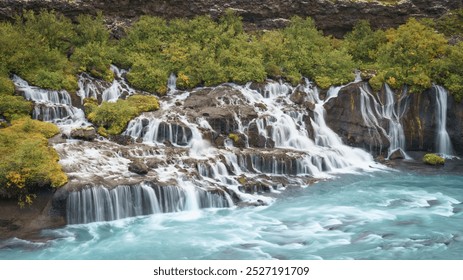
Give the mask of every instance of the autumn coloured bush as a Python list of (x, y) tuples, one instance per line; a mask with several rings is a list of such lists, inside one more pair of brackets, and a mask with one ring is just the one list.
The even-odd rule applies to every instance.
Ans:
[(63, 185), (67, 182), (67, 177), (58, 163), (59, 157), (55, 150), (48, 146), (48, 141), (47, 139), (58, 133), (59, 129), (53, 124), (32, 120), (28, 116), (13, 121), (10, 127), (0, 129), (0, 197), (7, 198), (17, 199), (20, 206), (23, 207), (32, 203), (35, 197), (35, 193), (42, 188), (53, 187), (59, 187)]

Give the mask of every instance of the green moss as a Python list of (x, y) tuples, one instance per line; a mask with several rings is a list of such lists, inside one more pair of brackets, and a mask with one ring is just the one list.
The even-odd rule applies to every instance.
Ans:
[(6, 128), (0, 129), (0, 186), (2, 197), (13, 198), (18, 199), (18, 204), (22, 207), (33, 202), (36, 193), (40, 188), (49, 187), (59, 187), (63, 185), (67, 182), (67, 177), (58, 163), (59, 157), (55, 150), (49, 147), (47, 139), (60, 131), (55, 125), (49, 123), (45, 123), (27, 118), (22, 118), (12, 122), (12, 125)]
[(247, 182), (247, 178), (245, 176), (241, 176), (238, 178), (238, 182), (242, 185), (246, 184)]
[(441, 165), (445, 164), (445, 159), (435, 154), (427, 154), (423, 157), (423, 161), (425, 164), (432, 165)]
[(130, 97), (126, 100), (119, 100), (116, 102), (103, 102), (100, 107), (88, 102), (86, 104), (86, 112), (90, 112), (87, 116), (89, 120), (98, 126), (98, 132), (103, 136), (114, 135), (121, 134), (126, 127), (129, 121), (143, 112), (152, 111), (159, 109), (159, 103), (156, 97), (150, 96), (135, 95)]
[(227, 136), (235, 142), (233, 143), (237, 143), (239, 141), (240, 137), (238, 134), (231, 133)]

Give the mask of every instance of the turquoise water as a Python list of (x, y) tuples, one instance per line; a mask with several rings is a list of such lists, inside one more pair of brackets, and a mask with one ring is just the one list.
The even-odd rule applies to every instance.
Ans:
[(43, 236), (52, 240), (37, 243), (15, 239), (0, 242), (0, 259), (463, 259), (463, 175), (428, 175), (399, 172), (365, 175), (345, 175), (331, 181), (325, 181), (303, 189), (294, 189), (283, 192), (271, 206), (251, 208), (218, 209), (166, 214), (159, 214), (108, 222), (68, 226), (61, 229), (44, 231)]

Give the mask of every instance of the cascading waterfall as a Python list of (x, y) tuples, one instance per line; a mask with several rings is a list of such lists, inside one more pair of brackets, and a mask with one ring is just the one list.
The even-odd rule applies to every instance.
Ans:
[(168, 92), (169, 94), (173, 94), (177, 92), (176, 84), (177, 78), (175, 74), (173, 73), (171, 73), (168, 79), (167, 88), (168, 88)]
[(92, 77), (85, 73), (81, 74), (78, 81), (79, 89), (76, 93), (81, 99), (82, 105), (85, 98), (92, 98), (97, 99), (100, 97), (102, 101), (109, 102), (116, 102), (123, 94), (128, 95), (133, 95), (136, 91), (128, 85), (126, 81), (123, 77), (126, 73), (126, 70), (120, 69), (113, 65), (111, 65), (111, 70), (114, 74), (114, 80), (110, 83), (96, 79)]
[[(400, 121), (408, 105), (400, 103), (406, 99), (406, 91), (404, 91), (401, 97), (397, 101), (394, 93), (386, 83), (385, 86), (385, 101), (383, 105), (379, 100), (381, 99), (375, 97), (371, 92), (369, 88), (365, 85), (360, 88), (360, 103), (361, 115), (365, 125), (369, 128), (370, 135), (375, 142), (382, 146), (382, 136), (386, 137), (389, 142), (388, 157), (395, 151), (399, 150), (407, 160), (409, 157), (405, 152), (405, 145), (406, 141), (403, 127)], [(387, 120), (388, 125), (388, 129), (383, 128), (381, 122), (383, 120)]]
[[(402, 115), (400, 111), (400, 101), (396, 103), (394, 100), (394, 93), (387, 84), (385, 84), (386, 100), (385, 104), (384, 104), (382, 113), (382, 117), (389, 120), (389, 127), (388, 138), (390, 142), (388, 153), (388, 157), (397, 150), (401, 150), (401, 151), (405, 156), (405, 158), (409, 158), (405, 151), (405, 136), (403, 128), (400, 122)], [(396, 111), (396, 107), (398, 107), (399, 112)], [(404, 91), (404, 96), (406, 93)]]
[(444, 156), (453, 156), (453, 149), (452, 144), (450, 138), (446, 129), (447, 117), (447, 101), (448, 93), (443, 87), (438, 85), (434, 85), (433, 87), (436, 94), (436, 123), (437, 127), (436, 144), (436, 152)]
[[(162, 102), (158, 112), (144, 113), (130, 122), (124, 134), (133, 138), (139, 143), (123, 149), (109, 141), (59, 144), (57, 148), (63, 157), (61, 163), (70, 169), (74, 177), (89, 180), (87, 185), (93, 185), (91, 178), (95, 176), (114, 184), (113, 180), (122, 180), (129, 183), (117, 183), (118, 187), (104, 188), (105, 184), (70, 193), (67, 202), (67, 218), (69, 223), (83, 223), (112, 220), (141, 215), (202, 209), (232, 207), (235, 201), (257, 205), (270, 203), (273, 198), (242, 191), (267, 189), (274, 190), (283, 184), (306, 185), (309, 178), (325, 178), (337, 173), (355, 173), (383, 168), (374, 163), (371, 155), (362, 150), (345, 146), (340, 137), (326, 125), (324, 104), (329, 100), (337, 97), (340, 87), (332, 88), (327, 92), (325, 100), (321, 100), (317, 88), (308, 82), (295, 88), (280, 82), (268, 82), (261, 91), (251, 89), (250, 85), (242, 86), (227, 84), (224, 92), (218, 91), (214, 106), (226, 111), (230, 108), (239, 108), (230, 114), (231, 127), (245, 139), (244, 150), (234, 147), (234, 141), (225, 138), (221, 149), (204, 139), (204, 134), (217, 135), (208, 121), (209, 114), (199, 115), (178, 107), (190, 97), (190, 92), (179, 93), (174, 86), (174, 75), (169, 80), (169, 93)], [(112, 67), (116, 77), (113, 83), (99, 81), (85, 74), (80, 75), (78, 96), (82, 99), (92, 97), (102, 101), (115, 101), (134, 92), (125, 82), (122, 70)], [(36, 110), (46, 107), (60, 106), (79, 113), (71, 123), (88, 124), (82, 111), (72, 106), (70, 95), (64, 91), (44, 91), (30, 86), (17, 77), (15, 84), (24, 91), (25, 97), (36, 102)], [(140, 183), (140, 178), (134, 180), (127, 166), (135, 158), (148, 162), (154, 162), (143, 182), (152, 180), (153, 184)], [(292, 101), (290, 96), (297, 92), (303, 95), (305, 101), (314, 104), (313, 113)], [(248, 143), (250, 130), (255, 131), (264, 140), (262, 148), (253, 147)], [(256, 112), (251, 120), (243, 117), (239, 106), (247, 106)], [(63, 125), (59, 120), (61, 112), (55, 112), (47, 120), (57, 123), (62, 129)], [(279, 183), (273, 183), (271, 178), (280, 177)], [(153, 186), (160, 181), (164, 187)]]
[(160, 213), (198, 210), (202, 208), (224, 208), (233, 206), (233, 203), (227, 193), (210, 192), (196, 187), (190, 182), (183, 181), (179, 181), (179, 186), (164, 187), (154, 186), (144, 183), (133, 186), (126, 186), (122, 185), (110, 190), (102, 186), (92, 187), (75, 192), (71, 192), (67, 200), (67, 222), (70, 224), (77, 224), (95, 222), (108, 221), (130, 217)]
[(155, 143), (162, 144), (166, 141), (168, 141), (172, 144), (180, 146), (187, 146), (190, 142), (193, 136), (192, 129), (188, 125), (181, 123), (169, 123), (156, 118), (149, 119), (142, 117), (138, 117), (130, 122), (127, 129), (124, 133), (136, 139), (141, 137), (145, 143)]
[(22, 92), (24, 98), (34, 102), (35, 104), (32, 117), (35, 119), (54, 123), (58, 125), (63, 133), (68, 134), (72, 128), (76, 127), (89, 125), (85, 118), (84, 112), (80, 109), (72, 106), (71, 95), (65, 90), (58, 91), (41, 89), (37, 87), (31, 86), (24, 80), (17, 76), (13, 76), (13, 81), (18, 91)]

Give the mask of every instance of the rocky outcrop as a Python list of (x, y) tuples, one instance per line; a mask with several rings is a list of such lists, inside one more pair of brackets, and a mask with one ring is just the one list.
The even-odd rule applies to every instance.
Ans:
[[(356, 83), (343, 88), (339, 93), (337, 98), (333, 98), (324, 106), (327, 111), (326, 119), (328, 126), (336, 132), (343, 140), (343, 142), (351, 146), (362, 148), (374, 154), (384, 154), (387, 150), (389, 146), (389, 142), (385, 134), (373, 127), (369, 127), (365, 122), (362, 115), (362, 104), (360, 91), (362, 86), (368, 86), (364, 83)], [(383, 122), (379, 123), (382, 128), (387, 125)]]
[(79, 127), (81, 128), (76, 128), (72, 130), (70, 136), (75, 139), (79, 139), (83, 140), (90, 141), (94, 140), (97, 136), (96, 129), (93, 127)]
[[(369, 86), (364, 82), (348, 85), (340, 91), (338, 97), (330, 100), (325, 106), (327, 113), (326, 119), (329, 126), (349, 145), (363, 148), (373, 153), (386, 155), (390, 144), (387, 136), (388, 126), (388, 120), (379, 116), (378, 111), (382, 108), (375, 108), (372, 99), (380, 105), (385, 104), (384, 89), (376, 94), (372, 94), (369, 101), (373, 115), (377, 118), (377, 126), (365, 122), (364, 116), (369, 114), (365, 104), (366, 100), (362, 101), (361, 88)], [(406, 142), (405, 151), (416, 151), (435, 152), (437, 131), (436, 112), (437, 101), (435, 89), (430, 89), (420, 93), (414, 93), (399, 97), (400, 93), (396, 93), (396, 100), (395, 107), (400, 116), (400, 122), (403, 127)], [(463, 154), (463, 102), (458, 102), (450, 95), (448, 99), (447, 122), (447, 131), (450, 137), (455, 153), (459, 155)], [(396, 102), (401, 98), (401, 102)]]
[(453, 145), (453, 148), (458, 155), (463, 155), (463, 101), (458, 102), (453, 98), (449, 98), (448, 110), (447, 127), (448, 132)]
[(242, 17), (248, 28), (272, 28), (284, 26), (290, 18), (296, 15), (304, 17), (309, 16), (314, 18), (318, 27), (327, 33), (340, 36), (350, 29), (358, 20), (365, 19), (370, 20), (373, 26), (383, 28), (394, 26), (404, 23), (409, 16), (420, 17), (438, 17), (451, 9), (462, 8), (462, 0), (404, 0), (392, 5), (390, 1), (344, 0), (296, 0), (292, 1), (280, 0), (258, 0), (254, 1), (240, 0), (227, 1), (223, 0), (191, 0), (187, 1), (175, 0), (107, 0), (98, 1), (88, 0), (1, 0), (0, 5), (0, 18), (11, 19), (15, 13), (20, 12), (24, 9), (40, 10), (41, 9), (56, 10), (72, 17), (84, 13), (94, 14), (100, 9), (110, 20), (110, 25), (117, 29), (117, 25), (122, 21), (130, 21), (141, 15), (153, 15), (167, 18), (180, 17), (190, 17), (207, 14), (215, 18), (223, 14), (226, 9), (233, 9)]
[(149, 171), (149, 169), (147, 165), (140, 159), (133, 159), (131, 163), (128, 165), (128, 169), (129, 171), (140, 175), (144, 175), (148, 173)]

